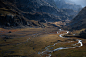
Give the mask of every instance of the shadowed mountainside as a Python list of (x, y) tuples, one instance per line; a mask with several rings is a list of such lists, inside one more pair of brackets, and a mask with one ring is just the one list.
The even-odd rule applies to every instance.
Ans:
[(69, 0), (55, 0), (56, 6), (61, 9), (72, 9), (76, 11), (79, 11), (83, 8), (79, 5), (77, 5), (73, 2)]
[(84, 7), (78, 14), (70, 23), (69, 27), (72, 29), (76, 29), (74, 30), (86, 28), (86, 7)]
[[(69, 37), (70, 36), (72, 36), (73, 37), (74, 36), (84, 38), (86, 39), (86, 7), (84, 7), (72, 21), (71, 19), (71, 21), (67, 27), (66, 28), (66, 29), (71, 31), (73, 32), (67, 35), (64, 35)], [(68, 35), (69, 35), (69, 36), (68, 36)]]
[[(46, 21), (51, 22), (65, 20), (69, 19), (70, 21), (78, 12), (79, 11), (75, 11), (71, 9), (59, 9), (56, 5), (54, 1), (55, 0), (49, 0), (51, 1), (45, 0), (0, 0), (0, 26), (3, 27), (8, 26), (6, 27), (22, 26), (22, 25), (25, 26), (25, 25), (28, 26), (36, 26), (40, 27), (44, 25), (40, 24), (39, 23), (38, 21), (45, 19)], [(31, 21), (31, 20), (35, 20), (36, 21)]]

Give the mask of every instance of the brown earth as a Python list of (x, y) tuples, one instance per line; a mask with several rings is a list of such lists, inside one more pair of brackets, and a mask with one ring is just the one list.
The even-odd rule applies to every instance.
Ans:
[[(65, 38), (61, 38), (60, 39), (59, 34), (65, 33), (64, 31), (58, 34), (55, 33), (59, 30), (56, 28), (28, 28), (18, 29), (14, 29), (8, 30), (0, 28), (5, 32), (7, 32), (0, 35), (0, 57), (7, 56), (7, 57), (12, 56), (12, 57), (15, 56), (20, 56), (35, 57), (39, 57), (41, 56), (37, 53), (40, 51), (42, 52), (42, 48), (43, 50), (46, 46), (51, 45), (52, 45), (60, 40), (61, 43), (55, 44), (57, 45), (53, 48), (63, 47), (66, 47), (71, 45), (72, 44), (76, 43), (77, 41), (70, 43), (67, 42), (72, 40)], [(60, 57), (64, 57), (65, 55), (65, 57), (72, 56), (70, 57), (77, 56), (75, 57), (80, 56), (86, 56), (85, 54), (86, 52), (84, 51), (86, 51), (85, 47), (86, 49), (86, 40), (81, 38), (72, 37), (72, 39), (82, 39), (84, 46), (79, 48), (72, 49), (62, 50), (54, 52), (53, 52), (51, 57), (58, 57), (56, 56)], [(11, 31), (11, 33), (6, 33), (10, 31)], [(75, 55), (76, 54), (78, 55)]]

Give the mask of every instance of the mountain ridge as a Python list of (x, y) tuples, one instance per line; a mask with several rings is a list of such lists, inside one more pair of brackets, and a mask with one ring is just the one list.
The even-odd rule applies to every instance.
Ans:
[[(54, 4), (55, 3), (54, 0), (51, 0), (53, 3), (49, 2), (48, 0), (0, 0), (1, 2), (0, 2), (0, 10), (1, 12), (0, 13), (1, 13), (1, 17), (0, 18), (2, 18), (4, 20), (2, 24), (0, 24), (2, 26), (2, 24), (4, 25), (9, 26), (9, 24), (11, 24), (11, 22), (10, 21), (12, 21), (12, 23), (16, 23), (17, 25), (24, 25), (24, 26), (29, 24), (29, 26), (32, 26), (32, 24), (31, 23), (34, 23), (35, 21), (40, 21), (40, 20), (45, 19), (46, 21), (48, 21), (48, 22), (55, 22), (55, 21), (67, 20), (68, 19), (71, 20), (78, 13), (74, 11), (72, 9), (71, 10), (70, 9), (65, 9), (63, 10), (63, 9), (60, 9), (56, 7), (56, 5)], [(16, 17), (16, 18), (13, 19), (11, 18), (11, 19), (9, 19), (10, 21), (6, 21), (5, 19), (7, 18), (7, 20), (8, 20), (8, 18), (6, 16), (9, 16), (10, 13), (10, 16), (12, 17), (12, 15), (14, 15), (14, 17)], [(33, 22), (29, 20), (36, 20)], [(2, 18), (4, 15), (5, 19)], [(41, 25), (38, 25), (38, 26), (41, 26)], [(16, 24), (12, 25), (13, 26)], [(20, 18), (18, 19), (18, 17)], [(14, 20), (13, 22), (12, 20)], [(17, 20), (19, 20), (18, 22)], [(72, 13), (71, 13), (72, 10)], [(21, 21), (21, 20), (23, 20)], [(6, 13), (5, 12), (6, 12)], [(5, 13), (5, 14), (4, 14)], [(69, 13), (70, 13), (70, 14)], [(74, 14), (74, 15), (73, 15)], [(17, 17), (16, 16), (17, 16)], [(1, 20), (1, 19), (0, 19)], [(2, 22), (2, 21), (1, 22)], [(23, 21), (24, 21), (24, 22)], [(38, 24), (38, 23), (37, 23)]]

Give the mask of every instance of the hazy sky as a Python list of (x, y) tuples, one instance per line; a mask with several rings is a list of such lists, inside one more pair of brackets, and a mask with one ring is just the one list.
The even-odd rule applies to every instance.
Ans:
[(76, 3), (77, 4), (81, 5), (82, 7), (86, 6), (86, 0), (70, 0)]

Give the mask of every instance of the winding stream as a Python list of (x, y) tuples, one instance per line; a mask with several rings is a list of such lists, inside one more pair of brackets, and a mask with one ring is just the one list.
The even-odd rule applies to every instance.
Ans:
[[(79, 42), (77, 43), (72, 45), (74, 45), (81, 44), (79, 46), (69, 47), (61, 47), (51, 50), (50, 51), (49, 47), (54, 46), (58, 43), (52, 44), (54, 45), (50, 45), (46, 47), (45, 46), (45, 51), (39, 52), (37, 53), (41, 55), (39, 56), (42, 57), (44, 55), (46, 55), (46, 57), (51, 57), (51, 53), (55, 51), (58, 51), (64, 49), (74, 48), (83, 46), (82, 40), (77, 39), (75, 40)], [(67, 38), (62, 36), (62, 35), (67, 34), (70, 32), (68, 31), (64, 31), (67, 33), (60, 34), (59, 37), (63, 38)], [(59, 33), (64, 30), (59, 29), (59, 32), (57, 32), (57, 34)], [(72, 42), (74, 41), (69, 41)]]

